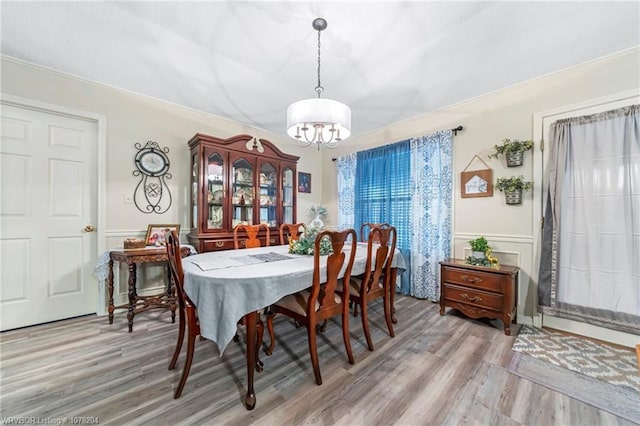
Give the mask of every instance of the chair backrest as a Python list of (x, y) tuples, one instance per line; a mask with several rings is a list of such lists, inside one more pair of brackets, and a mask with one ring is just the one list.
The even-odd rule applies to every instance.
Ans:
[(377, 227), (372, 229), (368, 237), (367, 248), (367, 258), (365, 267), (365, 271), (360, 292), (361, 295), (379, 289), (378, 284), (382, 278), (389, 281), (391, 267), (396, 247), (397, 233), (396, 228), (385, 224), (388, 226)]
[[(311, 289), (311, 294), (308, 300), (307, 314), (312, 320), (316, 312), (315, 307), (317, 302), (320, 307), (317, 312), (324, 310), (330, 310), (338, 305), (342, 307), (342, 303), (348, 303), (349, 292), (345, 292), (345, 296), (341, 303), (337, 303), (335, 291), (338, 284), (339, 274), (344, 267), (345, 271), (343, 278), (344, 282), (349, 282), (356, 252), (357, 238), (355, 230), (351, 229), (347, 229), (342, 231), (330, 231), (326, 230), (319, 233), (316, 237), (314, 245), (314, 268), (313, 281)], [(325, 238), (329, 240), (333, 250), (328, 256), (321, 256), (320, 251), (321, 241)], [(321, 259), (326, 258), (326, 275), (321, 276)], [(345, 250), (345, 244), (347, 244), (349, 251)]]
[(181, 310), (189, 306), (195, 306), (186, 294), (184, 290), (184, 277), (182, 259), (180, 247), (179, 238), (175, 230), (167, 231), (165, 235), (168, 263), (172, 279), (175, 287), (179, 305)]
[(363, 242), (367, 242), (368, 240), (372, 230), (379, 228), (388, 228), (391, 226), (387, 223), (364, 223), (361, 225), (360, 232), (360, 241)]
[[(266, 242), (265, 246), (269, 246), (270, 242), (270, 233), (268, 225), (264, 224), (253, 225), (249, 225), (239, 224), (234, 229), (233, 238), (234, 236), (234, 248), (238, 250), (242, 246), (245, 248), (249, 248), (260, 247), (261, 243), (258, 238), (258, 234), (263, 227), (266, 232)], [(244, 231), (246, 235), (246, 239), (241, 241), (239, 238), (238, 233), (240, 231)]]
[(298, 240), (302, 232), (306, 233), (307, 229), (305, 223), (297, 223), (295, 224), (282, 224), (280, 227), (280, 244), (284, 245), (289, 243), (289, 236), (294, 240)]

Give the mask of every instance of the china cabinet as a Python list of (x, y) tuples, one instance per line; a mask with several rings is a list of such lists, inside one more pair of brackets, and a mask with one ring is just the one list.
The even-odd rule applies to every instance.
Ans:
[[(187, 237), (189, 242), (200, 253), (209, 251), (233, 249), (233, 228), (240, 223), (252, 225), (262, 223), (267, 224), (271, 230), (271, 238), (270, 245), (278, 244), (277, 238), (279, 226), (283, 223), (296, 223), (296, 168), (299, 157), (284, 153), (266, 139), (256, 139), (249, 135), (239, 135), (224, 139), (198, 133), (189, 140), (191, 169), (190, 208), (191, 230)], [(267, 236), (261, 235), (262, 241)]]

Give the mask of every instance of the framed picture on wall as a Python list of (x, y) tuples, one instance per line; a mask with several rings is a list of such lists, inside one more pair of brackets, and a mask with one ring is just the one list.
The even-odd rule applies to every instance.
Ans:
[(486, 197), (493, 197), (493, 173), (492, 169), (482, 169), (484, 170), (466, 171), (461, 173), (461, 198)]
[(180, 229), (180, 224), (149, 224), (146, 235), (145, 240), (147, 246), (158, 246), (166, 244), (166, 239), (165, 232), (173, 230), (179, 235)]
[(311, 193), (311, 175), (310, 173), (298, 172), (298, 192), (303, 193)]

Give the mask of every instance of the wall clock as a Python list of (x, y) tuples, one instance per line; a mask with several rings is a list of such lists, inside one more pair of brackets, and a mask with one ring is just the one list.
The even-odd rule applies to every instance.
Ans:
[(168, 156), (169, 148), (165, 147), (161, 149), (157, 142), (149, 141), (144, 145), (136, 142), (135, 147), (138, 150), (134, 159), (136, 170), (133, 171), (133, 175), (140, 178), (134, 192), (134, 202), (138, 210), (148, 214), (153, 213), (161, 214), (167, 211), (171, 205), (172, 199), (166, 180), (173, 178), (169, 171), (170, 165), (170, 161)]

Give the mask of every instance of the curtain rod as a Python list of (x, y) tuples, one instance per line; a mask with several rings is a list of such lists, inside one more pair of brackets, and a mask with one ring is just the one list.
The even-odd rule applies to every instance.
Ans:
[[(453, 132), (454, 136), (457, 136), (457, 132), (461, 131), (465, 128), (461, 125), (459, 125), (456, 127), (448, 130), (450, 130)], [(336, 162), (335, 161), (338, 159), (334, 157), (335, 158), (332, 158), (332, 161)]]

